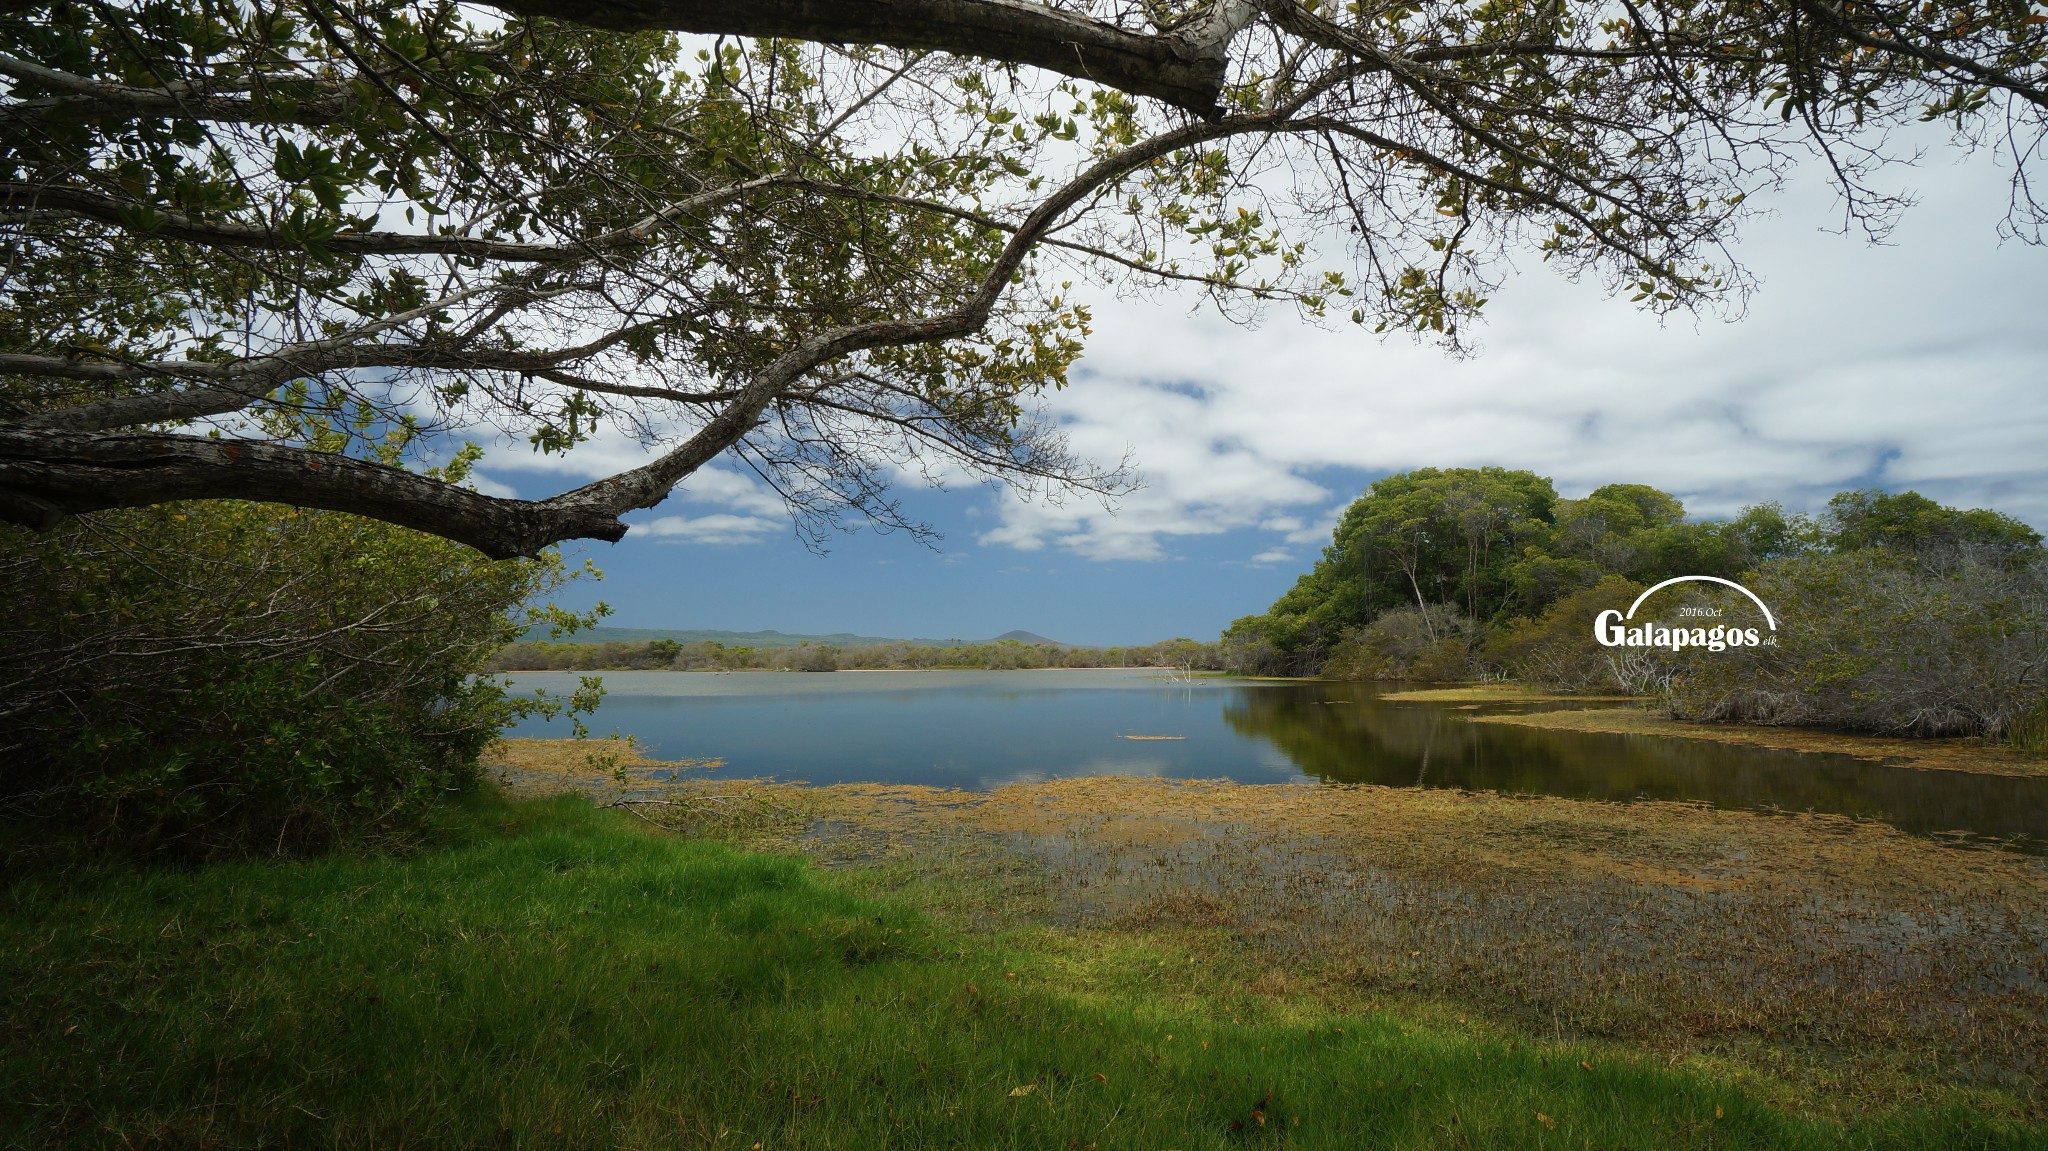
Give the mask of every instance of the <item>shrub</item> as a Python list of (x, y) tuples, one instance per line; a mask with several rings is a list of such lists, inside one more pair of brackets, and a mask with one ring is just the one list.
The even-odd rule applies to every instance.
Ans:
[(2048, 699), (2048, 559), (2004, 549), (1952, 545), (1929, 553), (1880, 546), (1769, 562), (1744, 582), (1771, 606), (1779, 621), (1777, 645), (1688, 654), (1670, 697), (1674, 715), (1705, 720), (1818, 725), (1884, 734), (2021, 736)]
[(786, 666), (790, 670), (810, 672), (827, 672), (839, 670), (839, 649), (828, 646), (817, 646), (805, 644), (788, 650)]
[(1602, 647), (1594, 640), (1593, 621), (1602, 610), (1625, 611), (1644, 587), (1623, 577), (1610, 575), (1591, 586), (1561, 597), (1537, 618), (1518, 617), (1501, 626), (1489, 639), (1481, 651), (1482, 662), (1519, 681), (1554, 691), (1575, 692), (1619, 687), (1632, 691), (1646, 690), (1658, 676), (1628, 653)]
[[(67, 820), (96, 842), (141, 852), (211, 855), (248, 851), (314, 851), (341, 839), (390, 833), (407, 825), (430, 797), (461, 789), (476, 778), (479, 751), (511, 718), (538, 705), (509, 699), (495, 683), (474, 677), (487, 655), (523, 630), (509, 615), (521, 603), (556, 586), (568, 575), (558, 557), (496, 563), (461, 545), (355, 516), (248, 503), (210, 502), (101, 513), (75, 518), (48, 536), (0, 527), (0, 591), (9, 606), (0, 627), (0, 813)], [(572, 622), (551, 608), (524, 613), (530, 618)]]
[(1472, 658), (1472, 642), (1475, 630), (1472, 622), (1448, 606), (1431, 605), (1426, 616), (1421, 608), (1398, 608), (1384, 613), (1365, 626), (1348, 632), (1333, 649), (1321, 673), (1325, 678), (1445, 681), (1471, 678), (1476, 671)]

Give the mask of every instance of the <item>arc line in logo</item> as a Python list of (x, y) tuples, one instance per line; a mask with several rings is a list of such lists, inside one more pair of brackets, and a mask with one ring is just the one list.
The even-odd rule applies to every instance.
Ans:
[(1707, 581), (1725, 585), (1741, 592), (1753, 601), (1763, 613), (1771, 630), (1776, 631), (1775, 620), (1770, 610), (1757, 595), (1739, 583), (1720, 577), (1705, 575), (1688, 575), (1667, 579), (1651, 587), (1641, 594), (1631, 606), (1626, 618), (1632, 619), (1639, 606), (1654, 593), (1673, 584), (1689, 581)]

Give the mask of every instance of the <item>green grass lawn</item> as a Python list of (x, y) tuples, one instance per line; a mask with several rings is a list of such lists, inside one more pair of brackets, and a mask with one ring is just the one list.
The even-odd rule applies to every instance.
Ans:
[(1736, 1080), (1472, 1029), (1425, 1025), (1404, 1014), (1320, 1015), (1294, 1002), (1212, 994), (1191, 955), (1102, 940), (1082, 959), (1033, 935), (971, 936), (932, 925), (900, 907), (848, 894), (836, 877), (788, 859), (654, 834), (574, 798), (512, 804), (481, 800), (461, 817), (451, 844), (409, 856), (16, 876), (0, 895), (0, 951), (9, 1003), (0, 1061), (0, 1142), (7, 1145), (428, 1147), (503, 1146), (802, 1148), (1648, 1147), (2048, 1147), (2048, 1136), (1955, 1104), (1864, 1115), (1847, 1128), (1774, 1110)]

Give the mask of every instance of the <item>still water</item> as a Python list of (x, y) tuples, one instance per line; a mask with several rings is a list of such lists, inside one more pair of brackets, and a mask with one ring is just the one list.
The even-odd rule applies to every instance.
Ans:
[[(1326, 781), (1546, 794), (1596, 800), (1667, 799), (1729, 807), (1819, 811), (1882, 820), (1912, 833), (1996, 838), (2033, 851), (2048, 846), (2048, 780), (1907, 769), (1850, 758), (1656, 737), (1556, 731), (1468, 721), (1475, 715), (1533, 705), (1490, 705), (1480, 710), (1382, 699), (1384, 685), (1334, 682), (1173, 681), (1152, 670), (989, 672), (687, 673), (610, 671), (593, 732), (632, 734), (657, 758), (723, 758), (725, 774), (817, 783), (882, 782), (983, 789), (1010, 782), (1090, 775), (1148, 775), (1261, 783)], [(515, 691), (571, 689), (573, 672), (506, 675)], [(528, 721), (511, 735), (565, 737), (566, 724)]]

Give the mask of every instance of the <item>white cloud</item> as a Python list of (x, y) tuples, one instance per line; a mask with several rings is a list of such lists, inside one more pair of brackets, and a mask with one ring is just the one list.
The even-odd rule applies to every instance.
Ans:
[[(1281, 311), (1246, 329), (1179, 304), (1107, 299), (1094, 302), (1095, 334), (1070, 386), (1049, 401), (1079, 454), (1104, 462), (1134, 454), (1145, 485), (1110, 509), (1083, 494), (1052, 501), (999, 494), (966, 515), (980, 544), (1029, 551), (1057, 550), (1100, 560), (1173, 559), (1177, 541), (1241, 531), (1266, 534), (1247, 545), (1248, 563), (1270, 563), (1325, 543), (1359, 476), (1430, 465), (1524, 467), (1552, 477), (1567, 496), (1613, 481), (1645, 482), (1679, 494), (1696, 514), (1719, 515), (1764, 498), (1810, 509), (1844, 486), (1915, 487), (1945, 503), (1996, 507), (2048, 527), (2048, 327), (2039, 316), (2048, 250), (1995, 242), (2005, 192), (2002, 172), (1977, 162), (1915, 170), (1922, 202), (1906, 215), (1886, 248), (1818, 230), (1834, 220), (1827, 192), (1813, 181), (1778, 202), (1779, 218), (1758, 221), (1737, 253), (1763, 281), (1744, 320), (1656, 320), (1590, 286), (1566, 283), (1537, 263), (1494, 292), (1477, 356), (1454, 361), (1432, 345), (1306, 325)], [(786, 526), (780, 499), (744, 471), (706, 468), (671, 497), (688, 512), (656, 519), (634, 534), (719, 543), (747, 542)], [(487, 459), (492, 474), (541, 473), (579, 482), (645, 463), (651, 450), (610, 429), (565, 456), (541, 456), (507, 444)], [(905, 465), (897, 479), (915, 486), (919, 472)]]
[(1275, 547), (1259, 553), (1253, 556), (1246, 562), (1252, 565), (1261, 566), (1289, 562), (1295, 559), (1293, 553), (1286, 549)]
[(675, 491), (675, 497), (688, 501), (718, 504), (740, 511), (777, 518), (786, 514), (785, 506), (780, 497), (754, 477), (707, 466), (688, 477)]
[(1077, 449), (1099, 460), (1133, 450), (1149, 484), (1112, 514), (1085, 502), (1051, 506), (1000, 497), (986, 543), (1033, 549), (1054, 546), (1095, 558), (1167, 559), (1174, 539), (1254, 527), (1293, 545), (1324, 541), (1350, 491), (1332, 492), (1308, 477), (1327, 467), (1379, 472), (1427, 466), (1515, 466), (1553, 477), (1566, 496), (1609, 482), (1647, 482), (1679, 494), (1697, 514), (1720, 515), (1762, 498), (1810, 508), (1848, 485), (1915, 487), (1944, 502), (1995, 507), (2048, 526), (2048, 328), (2039, 314), (2048, 250), (1996, 243), (2004, 175), (1977, 163), (1916, 171), (1922, 198), (1883, 248), (1816, 229), (1830, 218), (1824, 189), (1784, 198), (1781, 217), (1760, 222), (1738, 253), (1765, 281), (1744, 320), (1655, 320), (1589, 286), (1565, 283), (1540, 267), (1516, 276), (1494, 295), (1478, 356), (1454, 361), (1432, 346), (1311, 327), (1276, 313), (1255, 330), (1163, 305), (1114, 300), (1095, 303), (1096, 333), (1070, 387), (1053, 401)]
[(472, 471), (467, 478), (466, 483), (468, 487), (484, 495), (509, 499), (518, 498), (519, 493), (512, 487), (489, 477), (482, 472)]
[(1060, 502), (1004, 500), (1000, 526), (981, 536), (982, 542), (1035, 550), (1052, 538), (1067, 550), (1095, 559), (1158, 559), (1167, 554), (1160, 536), (1207, 535), (1259, 524), (1274, 508), (1328, 500), (1330, 491), (1296, 473), (1288, 462), (1237, 443), (1229, 428), (1218, 424), (1219, 401), (1164, 383), (1092, 373), (1059, 396), (1059, 412), (1075, 450), (1094, 459), (1118, 459), (1132, 446), (1139, 452), (1143, 486), (1110, 509), (1083, 497)]
[(665, 516), (648, 522), (632, 524), (630, 535), (661, 538), (706, 545), (732, 545), (758, 542), (767, 534), (786, 527), (786, 522), (758, 516), (743, 516), (727, 514), (714, 514), (699, 517)]
[(1326, 543), (1330, 541), (1343, 512), (1352, 498), (1348, 494), (1343, 502), (1329, 509), (1314, 522), (1285, 532), (1283, 538), (1286, 543), (1293, 544)]

